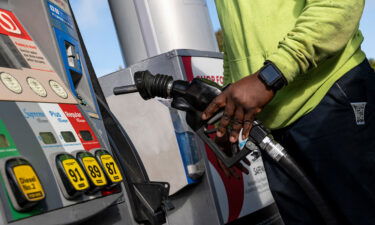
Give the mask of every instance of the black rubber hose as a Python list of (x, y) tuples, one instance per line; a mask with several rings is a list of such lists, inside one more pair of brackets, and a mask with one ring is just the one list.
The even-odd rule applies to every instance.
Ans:
[(306, 175), (296, 163), (292, 157), (286, 154), (276, 163), (301, 187), (304, 192), (313, 203), (320, 214), (326, 225), (337, 225), (339, 224), (334, 214), (320, 193), (312, 182), (308, 179)]

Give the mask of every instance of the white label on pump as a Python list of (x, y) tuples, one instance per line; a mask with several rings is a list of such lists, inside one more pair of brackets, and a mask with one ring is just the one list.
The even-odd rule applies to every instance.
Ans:
[[(202, 78), (210, 80), (220, 85), (224, 84), (223, 68), (222, 63), (222, 59), (211, 58), (203, 57), (192, 57), (191, 59), (192, 67), (192, 71), (195, 79), (196, 78)], [(204, 68), (203, 70), (201, 69)]]
[(78, 136), (70, 122), (58, 104), (40, 103), (39, 104), (40, 107), (45, 114), (57, 135), (62, 144), (65, 151), (70, 153), (77, 150), (83, 150), (84, 148)]

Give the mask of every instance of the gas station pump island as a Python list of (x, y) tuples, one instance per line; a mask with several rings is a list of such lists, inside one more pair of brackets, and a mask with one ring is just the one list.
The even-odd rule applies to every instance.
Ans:
[(243, 224), (250, 220), (255, 224), (283, 224), (269, 188), (261, 157), (258, 153), (246, 156), (252, 163), (248, 167), (250, 174), (240, 174), (240, 179), (230, 179), (220, 170), (215, 154), (188, 125), (185, 119), (186, 113), (171, 107), (171, 100), (158, 98), (146, 102), (137, 93), (115, 96), (112, 91), (115, 87), (134, 84), (134, 72), (145, 70), (172, 75), (175, 80), (191, 81), (197, 77), (208, 78), (221, 85), (223, 76), (222, 55), (218, 50), (208, 15), (206, 3), (202, 0), (167, 1), (109, 0), (110, 5), (127, 68), (97, 79), (68, 0), (0, 0), (0, 213), (0, 224), (123, 224), (127, 225), (146, 224), (158, 225)]

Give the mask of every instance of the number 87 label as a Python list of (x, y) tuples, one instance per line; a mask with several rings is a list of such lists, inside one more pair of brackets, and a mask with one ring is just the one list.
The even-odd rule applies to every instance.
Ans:
[(108, 176), (113, 183), (115, 183), (119, 182), (123, 180), (123, 178), (116, 163), (111, 155), (107, 154), (103, 155), (101, 155), (100, 158), (102, 162), (102, 164)]
[(67, 159), (62, 161), (62, 164), (66, 174), (70, 182), (73, 186), (75, 190), (80, 191), (89, 188), (89, 184), (87, 179), (82, 169), (79, 165), (77, 161), (74, 159)]

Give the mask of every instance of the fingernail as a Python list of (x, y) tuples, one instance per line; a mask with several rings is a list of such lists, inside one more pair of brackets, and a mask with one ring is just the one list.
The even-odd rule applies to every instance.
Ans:
[(202, 115), (202, 119), (205, 120), (206, 120), (207, 115), (204, 113)]
[(219, 131), (218, 130), (216, 134), (218, 137), (222, 137), (223, 135), (223, 133)]

